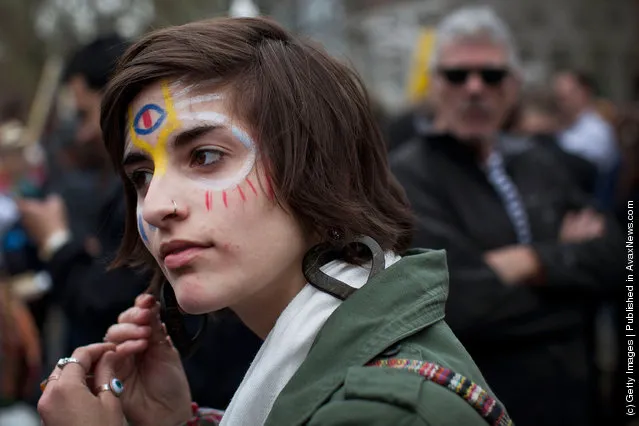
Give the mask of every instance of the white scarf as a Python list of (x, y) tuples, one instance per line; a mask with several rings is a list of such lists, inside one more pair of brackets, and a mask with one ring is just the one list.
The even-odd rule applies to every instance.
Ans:
[[(326, 321), (339, 306), (342, 301), (317, 289), (307, 283), (282, 313), (261, 347), (223, 416), (221, 426), (260, 426), (264, 424), (277, 397), (305, 359), (318, 333)], [(324, 273), (353, 287), (360, 288), (366, 283), (370, 269), (370, 264), (359, 266), (340, 261), (333, 261), (320, 268)], [(388, 252), (385, 257), (385, 266), (388, 267), (401, 259), (398, 255)]]

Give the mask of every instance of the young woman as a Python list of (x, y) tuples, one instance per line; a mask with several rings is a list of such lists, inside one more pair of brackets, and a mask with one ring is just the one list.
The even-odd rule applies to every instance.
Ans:
[[(204, 314), (230, 308), (265, 342), (221, 420), (222, 425), (376, 425), (511, 424), (505, 410), (491, 395), (478, 369), (443, 320), (448, 283), (444, 252), (409, 249), (412, 218), (403, 192), (389, 171), (384, 145), (360, 81), (346, 68), (316, 47), (292, 35), (266, 19), (220, 19), (160, 30), (144, 37), (124, 55), (103, 99), (102, 126), (107, 147), (126, 184), (128, 206), (127, 227), (118, 263), (145, 264), (156, 270), (156, 290), (168, 281), (162, 293), (189, 314)], [(70, 359), (62, 359), (47, 383), (38, 408), (46, 425), (121, 425), (123, 415), (132, 425), (218, 424), (222, 413), (193, 406), (176, 346), (185, 347), (177, 327), (169, 339), (160, 319), (160, 304), (152, 295), (142, 295), (108, 332), (105, 343), (77, 349)], [(94, 370), (93, 383), (87, 384), (87, 373)], [(177, 322), (170, 316), (170, 331)]]

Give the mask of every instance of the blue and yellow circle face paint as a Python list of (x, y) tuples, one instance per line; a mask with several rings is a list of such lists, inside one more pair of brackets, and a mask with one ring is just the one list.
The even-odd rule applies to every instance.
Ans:
[[(154, 163), (155, 171), (160, 176), (165, 173), (167, 162), (166, 145), (171, 133), (179, 128), (179, 124), (173, 104), (168, 82), (162, 81), (161, 86), (162, 94), (165, 105), (164, 109), (156, 104), (145, 104), (135, 115), (131, 107), (129, 111), (129, 135), (134, 146), (150, 155)], [(159, 133), (154, 144), (142, 137), (151, 135), (159, 129)]]
[(133, 119), (133, 130), (138, 135), (149, 135), (158, 129), (162, 124), (166, 118), (167, 114), (161, 107), (155, 104), (148, 104), (141, 108)]

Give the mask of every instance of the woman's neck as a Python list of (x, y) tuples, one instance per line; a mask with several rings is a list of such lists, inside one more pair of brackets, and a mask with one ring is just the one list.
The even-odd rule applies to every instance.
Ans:
[(246, 326), (250, 329), (259, 337), (264, 340), (273, 328), (278, 318), (288, 305), (297, 295), (307, 283), (302, 271), (300, 262), (293, 263), (296, 265), (273, 282), (265, 287), (263, 291), (255, 294), (231, 308)]

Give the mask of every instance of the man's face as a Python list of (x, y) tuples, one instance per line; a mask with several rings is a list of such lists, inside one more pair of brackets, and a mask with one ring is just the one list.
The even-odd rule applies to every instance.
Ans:
[(445, 129), (461, 140), (490, 140), (499, 131), (507, 115), (514, 105), (518, 92), (518, 82), (513, 70), (508, 67), (507, 49), (488, 40), (461, 40), (444, 45), (440, 54), (438, 68), (434, 71), (433, 98), (436, 108), (437, 119)]
[(102, 141), (100, 126), (100, 109), (101, 97), (100, 93), (92, 89), (86, 84), (86, 80), (81, 76), (73, 76), (69, 82), (69, 86), (73, 95), (77, 113), (78, 122), (78, 126), (76, 134), (76, 142), (81, 145), (98, 141)]
[(78, 75), (73, 77), (69, 81), (69, 87), (73, 96), (76, 110), (77, 122), (77, 127), (75, 135), (75, 146), (79, 159), (83, 166), (90, 167), (96, 167), (103, 163), (106, 158), (106, 151), (103, 144), (100, 121), (101, 93), (93, 89), (88, 86), (84, 77)]
[(574, 76), (568, 73), (563, 73), (556, 76), (553, 83), (554, 92), (563, 117), (569, 121), (575, 120), (588, 103), (588, 96), (585, 90), (579, 85)]

